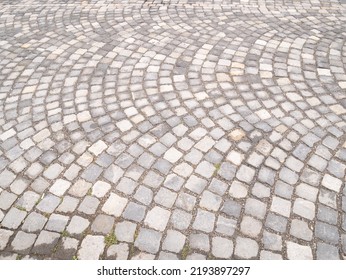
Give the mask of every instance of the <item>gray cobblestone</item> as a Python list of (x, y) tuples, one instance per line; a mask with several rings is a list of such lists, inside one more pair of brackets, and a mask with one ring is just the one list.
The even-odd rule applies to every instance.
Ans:
[(31, 248), (34, 244), (37, 237), (36, 234), (26, 233), (22, 231), (19, 231), (16, 235), (14, 239), (11, 244), (12, 247), (14, 251), (20, 253), (24, 254), (28, 254), (29, 253)]
[(284, 167), (285, 168), (282, 168), (279, 174), (279, 178), (285, 182), (291, 185), (293, 185), (297, 182), (299, 177), (298, 176), (297, 174), (289, 169)]
[(140, 249), (141, 250), (154, 254), (158, 252), (160, 244), (162, 238), (162, 234), (156, 231), (149, 229), (141, 228), (140, 230), (137, 238), (134, 245)]
[(224, 179), (229, 180), (233, 179), (235, 176), (236, 171), (236, 167), (230, 163), (226, 162), (225, 162), (221, 164), (220, 168), (217, 173), (220, 176)]
[(17, 229), (21, 224), (25, 218), (27, 214), (26, 212), (13, 207), (7, 212), (7, 213), (1, 223), (3, 228), (4, 227), (10, 229)]
[(200, 230), (209, 233), (214, 229), (215, 215), (210, 212), (202, 210), (198, 210), (197, 213), (195, 220), (193, 224), (193, 228), (197, 230)]
[(240, 228), (241, 232), (248, 236), (255, 238), (260, 234), (262, 227), (262, 223), (259, 221), (249, 216), (243, 216), (242, 221), (240, 225)]
[(129, 242), (133, 242), (136, 230), (136, 224), (131, 222), (126, 221), (122, 221), (124, 222), (117, 223), (115, 227), (115, 234), (118, 240), (120, 241)]
[(295, 219), (293, 221), (292, 219), (291, 225), (290, 234), (300, 239), (302, 239), (306, 241), (311, 241), (312, 239), (313, 233), (306, 222)]
[(59, 240), (60, 234), (53, 232), (45, 231), (41, 231), (36, 241), (32, 250), (33, 253), (38, 254), (48, 255), (52, 253), (52, 251)]
[(216, 232), (220, 233), (227, 236), (232, 236), (236, 230), (237, 224), (236, 220), (223, 217), (224, 216), (219, 216), (216, 225)]
[(313, 256), (312, 255), (312, 251), (310, 247), (309, 246), (305, 246), (292, 242), (288, 241), (286, 247), (287, 245), (287, 256), (289, 260), (311, 260)]
[(208, 235), (201, 233), (199, 234), (191, 234), (189, 240), (189, 245), (192, 249), (196, 249), (207, 252), (210, 250), (209, 239)]
[(9, 240), (14, 233), (13, 231), (8, 230), (4, 229), (0, 229), (0, 250), (2, 250), (3, 251), (7, 245)]
[(198, 177), (194, 175), (192, 175), (187, 181), (185, 185), (185, 189), (186, 188), (193, 192), (197, 194), (201, 194), (205, 187), (206, 187), (207, 183), (207, 181)]
[(214, 237), (212, 240), (212, 253), (215, 257), (225, 259), (227, 259), (231, 257), (233, 253), (233, 243), (232, 241), (225, 238), (219, 237)]
[(0, 209), (4, 210), (8, 210), (16, 200), (17, 198), (18, 197), (14, 194), (6, 191), (4, 191), (0, 193)]
[(319, 242), (317, 244), (316, 259), (321, 260), (338, 260), (340, 259), (338, 247), (337, 247), (327, 244)]
[(105, 246), (104, 241), (104, 237), (102, 236), (97, 236), (87, 235), (83, 240), (81, 246), (81, 247), (78, 252), (78, 259), (83, 260), (98, 260), (103, 252)]
[(164, 241), (162, 246), (163, 250), (167, 250), (171, 252), (179, 253), (183, 248), (185, 243), (186, 238), (184, 235), (177, 231), (172, 230), (168, 230), (167, 233), (167, 235)]
[(272, 200), (271, 208), (270, 208), (272, 212), (274, 212), (283, 216), (288, 217), (290, 216), (291, 208), (291, 202), (287, 200), (283, 199), (279, 197), (274, 196)]
[(324, 222), (331, 224), (336, 225), (338, 220), (338, 212), (328, 207), (322, 206), (324, 205), (319, 205), (317, 211), (317, 219)]
[(140, 202), (146, 205), (149, 205), (151, 202), (153, 198), (153, 193), (150, 189), (143, 186), (140, 186), (137, 190), (134, 196), (135, 199)]
[(269, 213), (267, 216), (266, 223), (265, 221), (265, 226), (275, 231), (280, 232), (282, 233), (286, 231), (287, 226), (287, 222), (288, 222), (286, 218), (276, 215), (272, 213)]
[(44, 196), (44, 198), (40, 201), (36, 207), (39, 210), (46, 213), (52, 213), (57, 207), (60, 203), (61, 199), (51, 194), (47, 194), (49, 195)]
[(266, 204), (256, 199), (250, 198), (249, 197), (246, 201), (245, 208), (245, 213), (257, 218), (262, 219), (265, 217), (266, 211)]
[(235, 255), (242, 259), (249, 259), (254, 258), (258, 255), (259, 251), (259, 247), (256, 241), (248, 238), (238, 237), (237, 238), (235, 242), (236, 243), (235, 248)]
[(293, 208), (293, 212), (298, 215), (302, 217), (310, 220), (314, 219), (315, 215), (315, 206), (312, 202), (299, 198), (297, 198), (294, 203)]
[(76, 256), (77, 249), (78, 243), (79, 243), (77, 239), (70, 238), (68, 237), (64, 237), (61, 242), (61, 243), (58, 247), (56, 252), (55, 255), (56, 258), (65, 260), (74, 258), (72, 257), (75, 256)]
[(331, 191), (329, 191), (325, 189), (321, 189), (319, 193), (318, 200), (320, 202), (325, 205), (335, 209), (337, 209), (337, 204), (336, 199), (337, 201), (336, 193)]
[(242, 209), (241, 204), (233, 200), (226, 200), (221, 209), (221, 213), (222, 212), (230, 216), (237, 217), (235, 218), (239, 217), (241, 210)]
[(334, 226), (327, 224), (326, 223), (317, 221), (316, 223), (315, 230), (316, 237), (317, 237), (324, 241), (331, 243), (335, 245), (338, 244), (339, 235), (338, 232), (338, 228)]
[(92, 186), (92, 184), (81, 179), (79, 180), (77, 180), (68, 191), (69, 194), (78, 197), (84, 197)]
[(275, 171), (274, 171), (271, 169), (264, 167), (262, 167), (259, 172), (258, 177), (258, 179), (262, 182), (267, 184), (271, 186), (274, 185)]
[(315, 187), (319, 186), (321, 178), (321, 174), (310, 169), (306, 168), (304, 168), (302, 173), (301, 178), (302, 181), (312, 186), (316, 186)]
[(262, 184), (257, 182), (253, 187), (252, 190), (252, 194), (259, 198), (265, 198), (270, 196), (270, 188), (269, 188)]
[(281, 255), (273, 253), (269, 251), (262, 250), (260, 253), (260, 259), (263, 260), (281, 260), (283, 259)]
[(37, 232), (41, 230), (42, 230), (48, 219), (39, 213), (33, 212), (28, 215), (23, 224), (22, 227), (23, 230), (29, 232)]
[(125, 243), (120, 243), (122, 244), (112, 245), (110, 246), (107, 251), (107, 259), (122, 260), (127, 260), (129, 255), (129, 245)]
[(16, 175), (10, 171), (9, 172), (6, 168), (0, 175), (0, 186), (1, 188), (5, 188), (9, 186), (14, 180), (16, 177)]
[(81, 234), (86, 230), (90, 223), (88, 220), (79, 216), (73, 216), (69, 224), (66, 229), (70, 234), (74, 234), (77, 235)]
[(265, 249), (276, 251), (281, 251), (282, 249), (282, 237), (279, 235), (271, 233), (267, 231), (264, 231), (263, 234), (262, 241)]
[(204, 191), (201, 198), (200, 205), (203, 208), (208, 209), (206, 210), (216, 211), (219, 209), (222, 201), (222, 198), (208, 191)]
[(131, 202), (130, 202), (125, 209), (122, 216), (126, 219), (132, 220), (133, 221), (138, 222), (142, 221), (145, 215), (145, 207), (141, 205)]
[(57, 211), (65, 213), (71, 213), (76, 209), (79, 202), (79, 200), (73, 197), (69, 196), (65, 196), (63, 199), (63, 200), (57, 209)]
[(91, 225), (91, 230), (93, 233), (106, 235), (110, 233), (113, 227), (114, 222), (114, 218), (110, 216), (102, 214), (98, 215), (97, 215), (95, 219)]
[(192, 219), (192, 215), (187, 212), (177, 209), (173, 211), (170, 222), (174, 228), (181, 230), (184, 230), (188, 228), (190, 224)]
[(242, 164), (238, 170), (236, 177), (241, 181), (246, 183), (250, 183), (252, 180), (255, 174), (255, 170), (247, 166), (243, 165)]
[(238, 181), (234, 180), (230, 187), (229, 191), (229, 195), (234, 198), (243, 198), (247, 196), (248, 192), (248, 186)]
[(149, 210), (144, 221), (144, 224), (156, 230), (160, 231), (164, 231), (166, 227), (170, 216), (170, 212), (169, 211), (157, 206), (156, 205), (153, 209)]

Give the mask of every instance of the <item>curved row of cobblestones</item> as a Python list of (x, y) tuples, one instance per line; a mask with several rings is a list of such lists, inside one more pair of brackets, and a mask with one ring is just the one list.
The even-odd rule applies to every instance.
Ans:
[(300, 259), (341, 259), (346, 253), (346, 197), (345, 182), (346, 136), (346, 29), (345, 6), (336, 1), (128, 1), (47, 1), (43, 4), (33, 0), (1, 2), (0, 17), (0, 252), (3, 258), (111, 258), (124, 259), (143, 258)]

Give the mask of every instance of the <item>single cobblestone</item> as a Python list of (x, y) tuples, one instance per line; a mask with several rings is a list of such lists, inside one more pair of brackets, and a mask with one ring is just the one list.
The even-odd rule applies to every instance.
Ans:
[(237, 238), (235, 242), (236, 243), (235, 248), (235, 255), (240, 258), (243, 259), (249, 259), (254, 258), (258, 255), (259, 249), (259, 247), (256, 241), (248, 238), (238, 237)]
[(37, 237), (37, 235), (36, 234), (26, 233), (22, 231), (19, 231), (16, 235), (13, 241), (12, 240), (11, 246), (15, 252), (21, 253), (24, 254), (28, 254), (34, 244)]
[(308, 246), (299, 245), (299, 244), (292, 242), (287, 242), (287, 258), (290, 260), (311, 260), (313, 257), (311, 248)]
[(156, 231), (149, 229), (141, 228), (139, 232), (138, 236), (134, 244), (137, 247), (141, 250), (142, 250), (149, 253), (154, 254), (158, 252), (160, 244), (162, 238), (162, 234)]
[(104, 241), (104, 237), (102, 236), (97, 236), (87, 235), (83, 240), (77, 256), (79, 260), (98, 260), (103, 252), (105, 246)]
[(233, 253), (233, 242), (230, 240), (220, 237), (214, 237), (212, 240), (212, 253), (215, 257), (225, 259), (227, 259), (231, 257)]
[(311, 241), (313, 236), (313, 233), (306, 222), (294, 219), (293, 221), (292, 219), (291, 225), (290, 234), (300, 239), (307, 241)]
[(196, 249), (207, 252), (210, 250), (209, 239), (208, 235), (201, 233), (199, 234), (191, 234), (189, 238), (189, 245), (192, 249)]
[(338, 247), (323, 243), (319, 242), (317, 244), (316, 259), (321, 260), (338, 260), (340, 259)]
[(172, 230), (168, 230), (167, 232), (167, 236), (164, 241), (162, 247), (163, 250), (166, 250), (172, 252), (178, 253), (183, 249), (185, 242), (186, 238), (184, 235), (177, 231)]
[(33, 232), (37, 232), (41, 230), (42, 230), (48, 219), (39, 213), (33, 212), (29, 214), (25, 220), (25, 221), (22, 226), (22, 229), (30, 233)]
[(7, 212), (1, 223), (2, 227), (4, 227), (8, 229), (15, 229), (19, 228), (19, 227), (27, 215), (27, 213), (26, 212), (13, 207)]
[(281, 251), (282, 249), (282, 237), (279, 235), (271, 233), (267, 231), (264, 231), (263, 234), (262, 241), (265, 249), (276, 251)]
[(118, 240), (120, 241), (129, 242), (133, 242), (135, 237), (136, 227), (137, 227), (135, 223), (130, 222), (126, 221), (122, 221), (124, 222), (117, 223), (115, 229), (115, 234)]
[(315, 231), (316, 237), (326, 242), (328, 242), (335, 245), (338, 243), (339, 236), (338, 232), (338, 228), (334, 226), (321, 222), (317, 221), (319, 222), (316, 222)]
[(8, 230), (4, 229), (0, 229), (0, 250), (4, 250), (7, 245), (10, 238), (14, 233), (13, 231)]
[(110, 246), (107, 251), (107, 259), (116, 260), (127, 260), (129, 255), (129, 245), (125, 243), (120, 243), (122, 244), (112, 245)]
[(188, 228), (190, 224), (192, 219), (192, 215), (187, 212), (177, 209), (175, 210), (174, 210), (171, 217), (171, 221), (170, 221), (174, 228), (181, 230), (184, 230)]
[(60, 237), (60, 234), (54, 232), (46, 231), (41, 231), (36, 241), (32, 250), (33, 253), (37, 254), (50, 255), (52, 252)]

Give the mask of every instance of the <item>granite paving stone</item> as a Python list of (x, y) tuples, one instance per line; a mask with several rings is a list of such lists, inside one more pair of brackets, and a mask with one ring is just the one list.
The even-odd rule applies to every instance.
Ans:
[(233, 253), (233, 243), (232, 241), (225, 238), (219, 237), (214, 237), (212, 240), (212, 253), (216, 258), (227, 259), (231, 257)]
[(242, 259), (249, 259), (254, 258), (258, 255), (259, 251), (259, 247), (257, 242), (255, 240), (248, 238), (241, 237), (237, 237), (235, 243), (235, 248), (234, 252), (235, 256), (236, 256)]
[(337, 246), (334, 246), (327, 244), (319, 242), (317, 243), (316, 258), (316, 259), (321, 260), (340, 260), (339, 250)]
[(162, 238), (162, 233), (156, 231), (151, 229), (141, 228), (139, 231), (138, 237), (136, 239), (134, 245), (144, 252), (147, 252), (152, 254), (156, 254), (159, 250), (160, 243)]
[(169, 211), (157, 206), (156, 205), (153, 209), (149, 210), (144, 221), (144, 224), (156, 230), (160, 231), (164, 231), (168, 222), (170, 216), (170, 212)]
[(107, 259), (110, 260), (127, 260), (129, 255), (129, 245), (125, 243), (121, 243), (121, 244), (112, 245), (108, 248), (107, 253)]
[(0, 7), (0, 259), (172, 259), (345, 259), (346, 203), (345, 173), (346, 169), (346, 82), (344, 33), (346, 6), (345, 0), (298, 0), (292, 1), (246, 0), (97, 0), (80, 2), (69, 0), (2, 0)]
[(124, 211), (122, 215), (124, 218), (133, 221), (138, 222), (142, 221), (145, 215), (146, 208), (143, 206), (139, 204), (133, 202), (129, 202)]
[(207, 234), (201, 233), (197, 233), (199, 234), (191, 234), (189, 237), (189, 245), (191, 249), (197, 249), (202, 251), (207, 252), (210, 250), (209, 236)]
[(168, 230), (167, 233), (167, 235), (163, 243), (162, 248), (164, 250), (166, 250), (172, 252), (178, 253), (183, 249), (185, 242), (186, 238), (183, 234), (178, 231), (172, 230)]
[(40, 214), (36, 212), (31, 212), (27, 217), (24, 222), (22, 226), (22, 229), (27, 232), (31, 233), (32, 232), (38, 232), (41, 230), (42, 230), (48, 219), (43, 215)]
[(27, 215), (27, 212), (20, 210), (16, 208), (12, 207), (7, 213), (4, 217), (1, 223), (2, 227), (9, 229), (17, 229), (22, 223)]
[(170, 222), (174, 228), (181, 230), (186, 230), (189, 226), (191, 222), (192, 218), (192, 216), (190, 213), (177, 209), (175, 210), (173, 210), (171, 217)]
[(77, 256), (79, 260), (98, 260), (103, 252), (104, 250), (105, 245), (104, 241), (104, 237), (102, 236), (95, 235), (95, 236), (91, 235), (87, 235), (83, 240), (81, 246), (82, 247), (78, 250), (78, 254)]
[(71, 260), (76, 254), (78, 247), (79, 241), (76, 239), (68, 237), (63, 237), (60, 244), (59, 244), (57, 248), (56, 253), (54, 253), (54, 258), (65, 260)]
[(307, 241), (311, 241), (313, 236), (313, 232), (309, 227), (308, 223), (304, 221), (300, 221), (300, 220), (295, 219), (293, 220), (292, 220), (290, 228), (290, 234), (300, 239)]
[(287, 258), (290, 260), (311, 260), (313, 257), (311, 248), (309, 246), (301, 245), (297, 243), (289, 241), (286, 243), (287, 249)]
[(212, 232), (214, 228), (215, 216), (215, 215), (210, 212), (203, 210), (198, 210), (195, 220), (192, 226), (194, 229), (203, 231), (208, 233)]
[(44, 255), (48, 255), (52, 254), (52, 252), (60, 237), (59, 233), (47, 231), (43, 230), (44, 231), (41, 231), (36, 240), (33, 247), (32, 252), (36, 254)]
[(281, 251), (282, 249), (282, 238), (280, 235), (272, 233), (268, 231), (264, 231), (263, 234), (262, 241), (264, 248), (269, 250), (276, 251)]
[(78, 216), (73, 216), (70, 221), (66, 229), (67, 232), (73, 235), (78, 235), (83, 233), (88, 227), (90, 223), (88, 220), (82, 217)]
[(24, 254), (28, 254), (30, 251), (30, 250), (34, 244), (37, 237), (37, 235), (36, 234), (28, 233), (21, 231), (19, 231), (16, 235), (11, 244), (11, 246), (13, 249), (13, 251)]
[(14, 233), (13, 231), (4, 229), (0, 229), (0, 249), (3, 250), (4, 250), (7, 245), (10, 238)]

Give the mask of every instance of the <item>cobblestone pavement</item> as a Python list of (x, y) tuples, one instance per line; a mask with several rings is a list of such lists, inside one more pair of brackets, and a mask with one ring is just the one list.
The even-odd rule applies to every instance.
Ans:
[(267, 0), (98, 0), (83, 1), (61, 0), (1, 0), (0, 6), (0, 256), (4, 259), (215, 259), (343, 259), (346, 254), (346, 191), (345, 184), (346, 136), (346, 5), (332, 0)]

